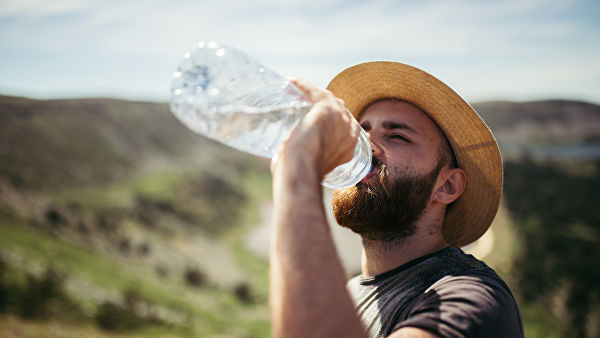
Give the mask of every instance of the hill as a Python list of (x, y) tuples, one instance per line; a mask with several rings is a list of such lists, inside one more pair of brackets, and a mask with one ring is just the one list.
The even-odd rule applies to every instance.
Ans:
[(199, 166), (216, 153), (227, 152), (235, 153), (226, 148), (198, 136), (182, 126), (169, 111), (166, 104), (124, 101), (108, 99), (92, 99), (37, 101), (21, 98), (0, 96), (0, 158), (3, 164), (0, 168), (0, 176), (16, 186), (22, 186), (35, 189), (64, 187), (113, 180), (135, 171), (150, 169), (155, 166)]
[(600, 157), (600, 106), (590, 103), (559, 100), (545, 100), (547, 101), (521, 102), (495, 101), (475, 103), (473, 107), (482, 117), (490, 127), (498, 140), (504, 159), (524, 157), (523, 156), (540, 158), (565, 160), (569, 159), (596, 158)]
[[(232, 162), (240, 158), (240, 153), (194, 134), (178, 122), (170, 112), (166, 104), (105, 99), (56, 100), (41, 101), (15, 97), (0, 96), (0, 179), (14, 186), (35, 189), (52, 189), (111, 181), (135, 172), (154, 170), (161, 167), (198, 168), (206, 165), (208, 159), (225, 154), (220, 160)], [(600, 106), (582, 102), (550, 100), (522, 103), (502, 101), (479, 102), (472, 105), (495, 133), (506, 155), (517, 146), (564, 145), (597, 145), (600, 141)], [(242, 155), (242, 163), (250, 158)]]
[(565, 143), (575, 143), (598, 142), (600, 127), (600, 106), (589, 103), (570, 101), (549, 100), (545, 101), (525, 102), (520, 103), (503, 101), (494, 101), (477, 103), (472, 105), (490, 126), (495, 133), (505, 142)]
[[(40, 101), (13, 97), (0, 97), (0, 313), (8, 312), (24, 318), (50, 320), (73, 328), (73, 332), (96, 332), (95, 326), (115, 332), (145, 332), (143, 336), (156, 334), (205, 336), (226, 335), (266, 336), (269, 330), (266, 306), (266, 262), (253, 258), (241, 244), (246, 229), (257, 222), (261, 203), (271, 195), (268, 161), (241, 153), (192, 133), (174, 118), (165, 104), (98, 99)], [(0, 335), (22, 331), (23, 336), (35, 335), (38, 327), (18, 324), (18, 328), (0, 325)]]

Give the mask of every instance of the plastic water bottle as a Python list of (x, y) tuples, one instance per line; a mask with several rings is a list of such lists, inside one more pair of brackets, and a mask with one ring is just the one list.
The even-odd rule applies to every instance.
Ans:
[[(310, 109), (311, 104), (298, 88), (282, 77), (239, 50), (213, 42), (201, 42), (195, 49), (185, 54), (172, 80), (170, 108), (180, 121), (195, 132), (242, 151), (268, 158), (273, 157), (289, 133)], [(352, 186), (361, 180), (371, 169), (371, 146), (366, 134), (362, 128), (352, 160), (339, 166), (327, 174), (322, 185), (336, 189)]]

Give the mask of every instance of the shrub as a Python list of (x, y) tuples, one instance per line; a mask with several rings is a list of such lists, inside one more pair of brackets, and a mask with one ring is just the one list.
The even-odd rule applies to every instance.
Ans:
[(30, 274), (27, 275), (27, 281), (18, 298), (18, 312), (21, 317), (33, 319), (46, 318), (51, 314), (58, 312), (61, 307), (73, 305), (62, 289), (65, 277), (52, 268), (47, 268), (44, 274), (40, 277), (36, 277)]
[(140, 325), (140, 319), (131, 311), (121, 306), (105, 300), (99, 307), (95, 317), (97, 325), (105, 330), (114, 331), (119, 331), (136, 328)]
[(123, 305), (117, 304), (113, 302), (107, 301), (101, 304), (96, 313), (95, 318), (97, 324), (102, 329), (115, 332), (133, 330), (146, 325), (159, 325), (163, 323), (155, 317), (145, 317), (138, 309), (143, 305), (149, 304), (138, 292), (132, 289), (127, 289), (123, 295)]
[(124, 237), (120, 239), (118, 245), (119, 250), (122, 254), (126, 255), (130, 253), (132, 245), (130, 239), (126, 237)]
[(199, 287), (205, 285), (207, 282), (207, 278), (204, 272), (203, 272), (196, 268), (187, 268), (185, 272), (185, 280), (189, 286)]
[(234, 294), (238, 300), (245, 304), (249, 304), (254, 303), (255, 299), (250, 286), (249, 284), (245, 282), (241, 282), (236, 285), (233, 290)]
[(0, 256), (0, 313), (5, 313), (8, 311), (9, 307), (11, 291), (9, 286), (5, 279), (5, 272), (7, 268), (6, 264)]
[(49, 266), (41, 276), (36, 276), (29, 273), (23, 272), (13, 269), (0, 258), (0, 313), (11, 313), (27, 319), (46, 319), (50, 317), (61, 317), (68, 320), (77, 319), (82, 316), (82, 311), (74, 301), (68, 296), (64, 290), (64, 286), (65, 276)]
[(144, 257), (149, 255), (151, 250), (150, 244), (148, 243), (142, 243), (138, 245), (137, 250), (139, 254), (140, 255)]

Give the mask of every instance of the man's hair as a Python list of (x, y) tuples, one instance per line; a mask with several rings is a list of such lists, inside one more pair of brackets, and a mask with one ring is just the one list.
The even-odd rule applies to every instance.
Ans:
[(442, 138), (440, 146), (438, 150), (438, 164), (444, 165), (448, 164), (450, 168), (458, 168), (458, 164), (453, 150), (448, 139), (443, 131), (438, 127), (440, 131)]

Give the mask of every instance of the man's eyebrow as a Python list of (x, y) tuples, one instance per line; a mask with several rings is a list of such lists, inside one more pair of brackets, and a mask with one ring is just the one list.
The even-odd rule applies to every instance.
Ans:
[(416, 130), (404, 123), (399, 122), (387, 121), (382, 122), (382, 126), (386, 129), (392, 130), (393, 129), (404, 129), (409, 131), (415, 134), (417, 134)]

